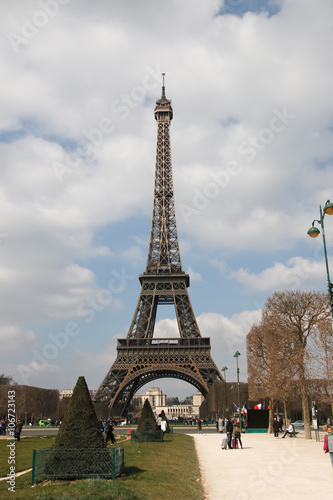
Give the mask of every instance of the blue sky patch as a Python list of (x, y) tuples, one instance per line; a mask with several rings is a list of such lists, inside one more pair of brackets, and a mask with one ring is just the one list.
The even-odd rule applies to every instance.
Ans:
[(223, 15), (228, 14), (234, 15), (238, 17), (243, 17), (244, 13), (251, 12), (259, 14), (264, 11), (268, 13), (270, 17), (277, 14), (281, 10), (279, 3), (271, 0), (225, 0), (224, 7), (220, 10), (219, 15)]

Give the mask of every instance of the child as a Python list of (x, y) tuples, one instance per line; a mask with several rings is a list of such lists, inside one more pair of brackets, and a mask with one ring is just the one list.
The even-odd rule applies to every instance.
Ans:
[(327, 431), (324, 438), (324, 444), (323, 448), (325, 452), (325, 453), (329, 453), (331, 461), (331, 462), (333, 468), (333, 431), (332, 426), (328, 425), (329, 426), (324, 426), (324, 430), (326, 430)]

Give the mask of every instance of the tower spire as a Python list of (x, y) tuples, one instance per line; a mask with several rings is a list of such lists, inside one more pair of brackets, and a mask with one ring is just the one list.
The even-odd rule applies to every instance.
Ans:
[(162, 73), (163, 84), (162, 87), (162, 94), (161, 98), (164, 99), (166, 99), (165, 90), (165, 73)]

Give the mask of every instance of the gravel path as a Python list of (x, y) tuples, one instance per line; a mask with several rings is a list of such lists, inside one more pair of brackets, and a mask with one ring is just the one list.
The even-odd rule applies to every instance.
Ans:
[(212, 434), (194, 435), (195, 442), (201, 470), (206, 500), (257, 500), (262, 497), (271, 500), (320, 500), (331, 497), (333, 490), (333, 470), (329, 456), (323, 452), (323, 435), (318, 443), (315, 439), (305, 440), (301, 432), (297, 438), (276, 438), (269, 434), (246, 434), (242, 436), (243, 449), (222, 450), (220, 445), (225, 434)]

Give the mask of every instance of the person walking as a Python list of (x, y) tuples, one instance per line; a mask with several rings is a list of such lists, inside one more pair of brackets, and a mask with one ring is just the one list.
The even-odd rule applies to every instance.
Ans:
[(198, 434), (202, 434), (201, 435), (203, 434), (202, 427), (202, 423), (201, 419), (198, 419), (197, 426), (198, 430)]
[(324, 430), (326, 430), (326, 433), (324, 437), (324, 444), (323, 449), (325, 453), (329, 453), (332, 466), (333, 468), (333, 430), (331, 425), (326, 425), (328, 426), (324, 426)]
[(163, 433), (163, 435), (164, 435), (167, 429), (167, 421), (162, 419), (161, 420), (161, 429)]
[(237, 448), (237, 440), (238, 440), (241, 447), (243, 449), (241, 438), (241, 436), (239, 420), (238, 420), (234, 423), (233, 428), (233, 434), (234, 444), (234, 448)]
[(15, 433), (14, 437), (16, 438), (17, 442), (20, 442), (20, 435), (22, 430), (23, 424), (21, 421), (22, 420), (17, 420), (15, 428)]
[(105, 442), (106, 444), (111, 438), (111, 443), (114, 444), (116, 443), (116, 441), (115, 437), (113, 433), (114, 429), (114, 424), (113, 422), (109, 422), (106, 433), (106, 437)]
[(279, 432), (280, 426), (279, 422), (275, 416), (273, 422), (274, 437), (279, 437)]
[(231, 449), (232, 449), (232, 440), (233, 428), (233, 424), (230, 418), (231, 417), (228, 417), (226, 425), (226, 431), (228, 442), (228, 448)]

